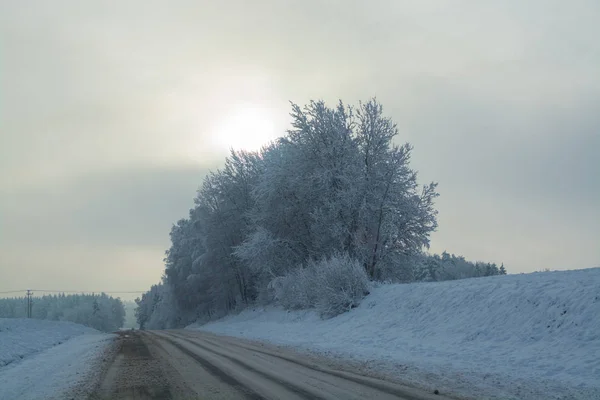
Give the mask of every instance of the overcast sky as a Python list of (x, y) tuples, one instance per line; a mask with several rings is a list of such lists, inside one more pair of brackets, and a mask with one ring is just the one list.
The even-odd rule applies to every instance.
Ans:
[(600, 266), (600, 3), (596, 0), (544, 0), (282, 1), (20, 1), (0, 0), (0, 291), (34, 288), (38, 289), (116, 291), (145, 290), (160, 280), (171, 223), (186, 215), (206, 171), (221, 166), (227, 146), (249, 147), (284, 132), (288, 124), (289, 100), (303, 105), (312, 98), (351, 103), (376, 96), (401, 129), (400, 141), (414, 144), (413, 162), (422, 182), (439, 181), (439, 228), (432, 238), (432, 251), (461, 254), (469, 259), (503, 262), (510, 273)]

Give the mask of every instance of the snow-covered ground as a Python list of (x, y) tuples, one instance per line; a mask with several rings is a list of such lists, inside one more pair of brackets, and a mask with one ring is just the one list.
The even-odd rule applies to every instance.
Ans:
[(32, 319), (14, 319), (0, 318), (0, 368), (13, 362), (63, 342), (73, 337), (88, 333), (99, 333), (95, 330), (81, 325), (68, 322), (51, 321), (47, 321)]
[(539, 273), (471, 279), (447, 282), (378, 286), (356, 309), (332, 319), (322, 320), (312, 311), (287, 312), (277, 308), (249, 310), (203, 326), (189, 326), (216, 333), (261, 340), (361, 362), (367, 368), (403, 381), (427, 388), (437, 387), (444, 392), (474, 398), (531, 399), (600, 399), (600, 268), (583, 270)]
[(29, 319), (8, 319), (0, 318), (0, 400), (35, 399), (55, 399), (64, 398), (79, 386), (84, 385), (96, 371), (106, 347), (112, 342), (113, 335), (103, 334), (93, 329), (72, 323)]

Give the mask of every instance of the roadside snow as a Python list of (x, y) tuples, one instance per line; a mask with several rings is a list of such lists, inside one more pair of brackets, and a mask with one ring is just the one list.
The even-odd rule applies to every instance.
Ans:
[(112, 341), (113, 335), (103, 334), (93, 329), (67, 322), (18, 319), (0, 319), (0, 400), (56, 399), (65, 398), (73, 389), (86, 383), (101, 361), (103, 352)]
[(600, 268), (583, 270), (524, 274), (446, 282), (397, 285), (383, 285), (373, 290), (358, 308), (330, 320), (322, 320), (312, 311), (287, 312), (276, 308), (251, 310), (202, 326), (188, 327), (228, 335), (266, 341), (362, 362), (368, 368), (403, 381), (427, 388), (437, 387), (444, 392), (475, 398), (529, 399), (538, 398), (600, 399)]
[(73, 337), (88, 333), (99, 333), (96, 330), (77, 324), (69, 322), (50, 321), (31, 319), (14, 319), (0, 318), (0, 368), (13, 362), (63, 342)]

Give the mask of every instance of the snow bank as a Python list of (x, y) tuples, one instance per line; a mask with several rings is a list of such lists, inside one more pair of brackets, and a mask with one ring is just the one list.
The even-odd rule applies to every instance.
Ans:
[(30, 319), (14, 319), (0, 318), (0, 368), (17, 360), (22, 359), (30, 355), (41, 351), (79, 335), (99, 332), (93, 329), (78, 324), (67, 322)]
[(447, 392), (479, 398), (600, 398), (600, 268), (584, 270), (511, 275), (446, 282), (397, 285), (383, 285), (373, 290), (357, 309), (329, 320), (320, 320), (314, 312), (286, 312), (279, 309), (251, 310), (205, 325), (201, 329), (217, 333), (266, 341), (359, 360), (403, 380), (426, 387), (442, 387)]
[(73, 390), (86, 390), (88, 383), (93, 381), (92, 376), (100, 370), (99, 365), (106, 349), (115, 335), (101, 333), (93, 329), (69, 322), (48, 321), (31, 319), (8, 319), (0, 318), (0, 399), (12, 399), (10, 400), (81, 398), (71, 394)]

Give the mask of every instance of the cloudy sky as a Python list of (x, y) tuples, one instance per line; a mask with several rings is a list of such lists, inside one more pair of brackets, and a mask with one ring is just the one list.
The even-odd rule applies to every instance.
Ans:
[(482, 1), (478, 0), (260, 1), (20, 1), (0, 0), (0, 291), (23, 289), (142, 291), (160, 279), (171, 224), (188, 213), (195, 192), (207, 170), (220, 167), (228, 146), (252, 148), (286, 130), (290, 100), (303, 105), (310, 99), (341, 100), (351, 104), (376, 96), (401, 129), (400, 139), (414, 144), (413, 166), (420, 172), (420, 181), (439, 181), (439, 228), (432, 238), (432, 251), (460, 253), (470, 259), (503, 262), (511, 273), (550, 269), (584, 268), (600, 265), (600, 3), (596, 0), (532, 0)]

